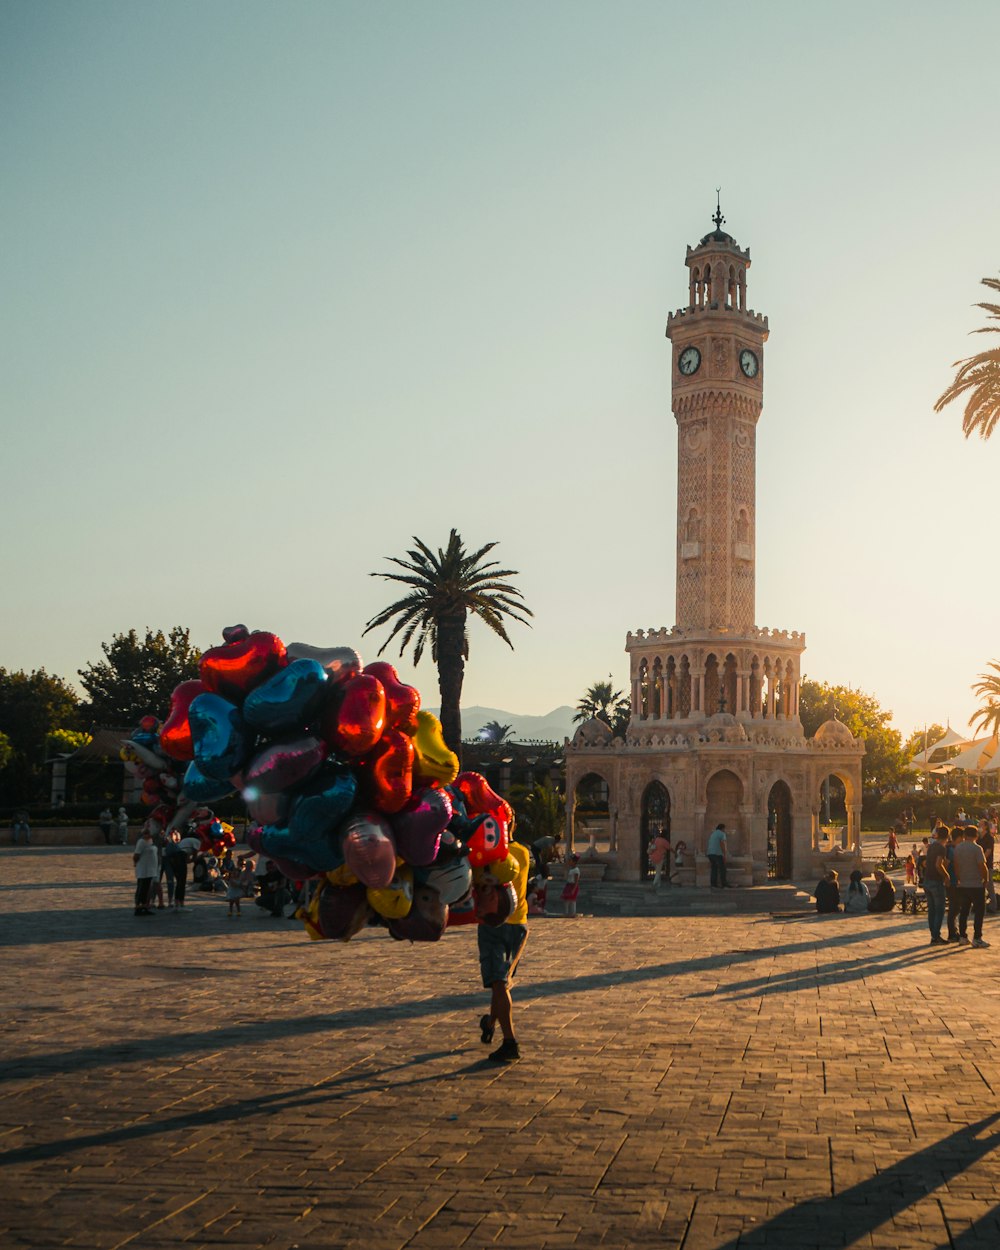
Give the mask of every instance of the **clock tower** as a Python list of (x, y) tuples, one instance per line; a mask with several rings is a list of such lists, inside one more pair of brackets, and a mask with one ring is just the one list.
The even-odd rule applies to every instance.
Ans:
[(672, 406), (678, 429), (676, 624), (682, 628), (746, 634), (755, 622), (755, 432), (762, 405), (763, 377), (763, 346), (768, 336), (767, 318), (747, 308), (747, 274), (751, 258), (722, 227), (725, 219), (717, 208), (714, 231), (704, 236), (696, 248), (687, 247), (686, 264), (689, 271), (689, 305), (668, 316), (666, 335), (672, 342)]
[[(646, 851), (655, 833), (666, 833), (686, 850), (684, 867), (675, 874), (679, 884), (710, 885), (708, 838), (719, 823), (726, 827), (729, 881), (747, 885), (797, 876), (814, 881), (831, 853), (839, 870), (853, 863), (860, 839), (862, 743), (834, 716), (807, 739), (799, 712), (804, 634), (755, 624), (756, 492), (756, 428), (763, 404), (764, 349), (769, 333), (767, 318), (747, 307), (749, 255), (726, 230), (718, 204), (712, 230), (686, 251), (688, 304), (667, 317), (666, 335), (671, 345), (671, 404), (677, 427), (676, 624), (628, 632), (625, 647), (630, 663), (630, 719), (624, 734), (614, 738), (610, 723), (598, 717), (582, 724), (566, 747), (567, 845), (573, 849), (577, 804), (592, 809), (606, 798), (608, 815), (608, 870), (627, 879), (644, 880), (650, 870)], [(836, 791), (846, 824), (823, 829), (820, 795)], [(587, 826), (592, 848), (597, 845), (592, 820)]]

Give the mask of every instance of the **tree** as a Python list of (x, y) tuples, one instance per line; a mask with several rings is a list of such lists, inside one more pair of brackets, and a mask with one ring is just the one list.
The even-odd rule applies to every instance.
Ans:
[(526, 846), (543, 837), (561, 835), (565, 828), (565, 796), (548, 782), (537, 784), (529, 791), (513, 798), (517, 819), (517, 838)]
[(388, 572), (370, 574), (411, 587), (409, 593), (380, 611), (366, 624), (365, 633), (394, 621), (390, 634), (379, 650), (380, 656), (397, 635), (401, 635), (399, 656), (413, 643), (413, 662), (417, 666), (427, 646), (438, 671), (443, 737), (449, 748), (461, 757), (461, 696), (465, 665), (469, 656), (468, 617), (474, 615), (514, 650), (505, 628), (505, 617), (529, 625), (532, 612), (523, 603), (522, 593), (506, 579), (517, 574), (517, 570), (499, 569), (496, 561), (483, 559), (497, 545), (494, 541), (469, 554), (459, 533), (452, 528), (446, 548), (433, 552), (419, 537), (412, 538), (417, 548), (407, 552), (408, 559), (385, 557), (404, 571), (400, 573)]
[[(953, 363), (958, 371), (953, 381), (933, 406), (937, 412), (961, 395), (968, 394), (962, 425), (963, 433), (967, 439), (975, 430), (984, 440), (990, 437), (1000, 416), (1000, 348), (994, 348)], [(981, 301), (976, 306), (986, 311), (989, 317), (1000, 322), (1000, 305)], [(1000, 333), (1000, 324), (981, 326), (971, 333)], [(995, 291), (1000, 291), (1000, 279), (984, 278), (982, 284)]]
[(799, 713), (807, 736), (812, 737), (821, 724), (836, 712), (837, 718), (848, 727), (854, 736), (865, 740), (866, 754), (862, 763), (865, 787), (890, 788), (899, 784), (904, 777), (907, 758), (903, 752), (901, 734), (890, 726), (892, 712), (884, 710), (873, 696), (844, 686), (817, 682), (804, 677), (800, 687)]
[(477, 737), (484, 743), (498, 747), (502, 746), (511, 739), (512, 731), (512, 726), (508, 724), (501, 725), (498, 721), (490, 721), (479, 730)]
[(201, 652), (191, 644), (188, 629), (176, 626), (167, 634), (147, 628), (142, 641), (134, 628), (126, 634), (116, 634), (110, 643), (101, 643), (105, 659), (79, 670), (80, 680), (90, 699), (82, 708), (92, 723), (120, 727), (133, 726), (143, 715), (152, 714), (162, 718), (167, 715), (173, 690), (180, 682), (198, 677)]
[(61, 678), (48, 674), (44, 668), (28, 673), (0, 668), (0, 734), (5, 736), (10, 749), (0, 779), (0, 794), (6, 802), (29, 802), (38, 792), (45, 759), (47, 735), (58, 729), (77, 729), (80, 723), (79, 698), (71, 686)]
[(621, 690), (614, 690), (611, 673), (606, 681), (598, 681), (588, 688), (578, 703), (573, 719), (574, 723), (596, 718), (602, 720), (611, 727), (613, 735), (617, 737), (624, 736), (631, 714), (631, 706), (630, 701)]
[(981, 728), (985, 732), (993, 735), (1000, 732), (1000, 662), (992, 661), (988, 666), (994, 672), (981, 674), (979, 680), (970, 687), (982, 702), (982, 706), (970, 719), (969, 723), (974, 731)]

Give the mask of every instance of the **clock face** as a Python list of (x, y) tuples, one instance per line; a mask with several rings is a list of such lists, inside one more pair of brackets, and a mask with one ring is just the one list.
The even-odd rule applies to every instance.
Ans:
[(701, 361), (701, 355), (699, 350), (693, 346), (689, 346), (682, 351), (678, 359), (678, 368), (682, 375), (689, 376), (694, 374), (699, 368)]
[(740, 352), (739, 360), (740, 366), (742, 371), (746, 377), (751, 378), (755, 377), (759, 370), (759, 362), (755, 353), (749, 349), (745, 349)]

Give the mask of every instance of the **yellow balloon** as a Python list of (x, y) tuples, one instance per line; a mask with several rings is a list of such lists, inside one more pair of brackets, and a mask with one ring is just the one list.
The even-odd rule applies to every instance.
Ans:
[(299, 907), (295, 913), (296, 918), (302, 921), (311, 940), (324, 940), (324, 936), (319, 927), (319, 903), (321, 895), (326, 886), (326, 882), (321, 880), (317, 885), (307, 908)]
[(509, 853), (506, 858), (500, 861), (495, 861), (487, 865), (473, 868), (473, 872), (475, 884), (480, 885), (485, 881), (490, 880), (499, 884), (505, 884), (514, 881), (519, 871), (519, 865), (517, 859)]
[(435, 780), (447, 786), (457, 777), (459, 770), (458, 757), (446, 746), (440, 721), (427, 711), (418, 711), (417, 716), (417, 729), (413, 739), (415, 751), (414, 773), (423, 781)]
[(386, 919), (400, 919), (409, 914), (413, 903), (413, 870), (407, 866), (398, 868), (393, 880), (388, 887), (380, 888), (368, 888), (366, 892), (368, 901), (371, 907)]
[(358, 883), (358, 879), (354, 873), (344, 864), (338, 868), (326, 873), (327, 880), (333, 885), (342, 887), (351, 886)]

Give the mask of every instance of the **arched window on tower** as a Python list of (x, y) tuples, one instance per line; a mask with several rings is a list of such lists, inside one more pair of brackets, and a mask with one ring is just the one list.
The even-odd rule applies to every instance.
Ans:
[(651, 694), (651, 714), (654, 719), (660, 719), (663, 715), (663, 675), (661, 659), (657, 657), (653, 663)]
[(751, 663), (750, 675), (749, 708), (752, 718), (760, 718), (762, 714), (763, 698), (763, 681), (760, 663), (758, 657), (754, 656)]
[(666, 701), (666, 716), (671, 719), (677, 715), (677, 676), (675, 659), (671, 656), (667, 660), (665, 689)]
[(737, 284), (735, 267), (731, 265), (729, 268), (727, 288), (726, 307), (729, 309), (735, 309), (737, 304)]
[(649, 715), (649, 672), (647, 660), (643, 658), (640, 664), (639, 673), (639, 683), (640, 703), (639, 714), (641, 719), (647, 719)]
[(728, 653), (725, 659), (721, 684), (722, 694), (725, 701), (723, 710), (735, 716), (738, 708), (738, 683), (737, 662), (735, 657), (732, 653)]
[(739, 311), (746, 311), (746, 272), (745, 267), (740, 267), (738, 276), (739, 296)]
[(705, 663), (704, 686), (704, 711), (706, 716), (711, 716), (719, 711), (719, 667), (717, 657), (711, 653), (707, 658)]

